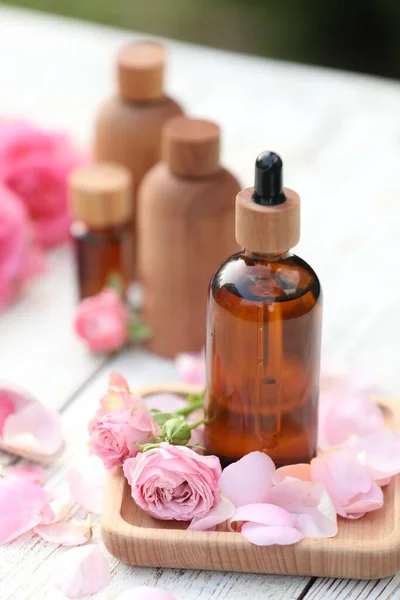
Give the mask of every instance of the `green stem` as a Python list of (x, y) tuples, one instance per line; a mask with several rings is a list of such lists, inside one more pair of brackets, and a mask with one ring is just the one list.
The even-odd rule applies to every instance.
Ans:
[(196, 410), (204, 407), (204, 398), (200, 398), (192, 402), (186, 407), (174, 411), (174, 414), (179, 416), (183, 416), (185, 417), (189, 415)]
[(188, 426), (190, 430), (194, 429), (200, 425), (204, 424), (206, 422), (204, 418), (202, 418), (190, 424), (188, 424)]

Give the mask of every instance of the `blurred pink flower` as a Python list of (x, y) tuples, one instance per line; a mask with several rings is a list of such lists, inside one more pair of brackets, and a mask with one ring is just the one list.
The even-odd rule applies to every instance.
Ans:
[(326, 450), (334, 446), (338, 446), (354, 435), (363, 436), (384, 429), (384, 420), (382, 412), (378, 405), (371, 397), (369, 392), (347, 382), (342, 382), (335, 385), (330, 389), (321, 393), (320, 397), (319, 408), (318, 445), (322, 450)]
[(197, 353), (182, 353), (177, 355), (175, 359), (175, 364), (179, 374), (183, 382), (191, 384), (199, 384), (203, 385), (205, 382), (205, 355), (204, 351)]
[(119, 295), (113, 289), (106, 289), (96, 295), (85, 299), (80, 303), (75, 312), (74, 323), (75, 330), (79, 337), (86, 342), (90, 350), (97, 352), (112, 352), (121, 348), (128, 340), (128, 326), (129, 314), (127, 309)]
[(106, 469), (112, 470), (122, 465), (127, 458), (136, 456), (139, 451), (138, 444), (142, 444), (151, 443), (154, 439), (156, 432), (156, 427), (147, 408), (141, 407), (134, 409), (125, 408), (106, 413), (100, 410), (89, 425), (90, 442), (92, 451), (102, 460)]
[(43, 258), (40, 250), (34, 241), (31, 228), (25, 208), (19, 198), (7, 187), (0, 183), (0, 312), (17, 296), (24, 282), (32, 276), (43, 269)]
[(124, 473), (131, 487), (132, 496), (135, 501), (145, 512), (158, 519), (188, 521), (196, 517), (203, 517), (220, 502), (219, 480), (221, 473), (221, 467), (218, 458), (214, 456), (202, 456), (187, 447), (170, 445), (162, 442), (159, 447), (139, 454), (134, 458), (126, 460), (124, 464)]
[(68, 240), (69, 234), (70, 217), (68, 213), (67, 178), (71, 170), (85, 161), (84, 156), (73, 148), (65, 135), (44, 131), (25, 122), (1, 121), (0, 126), (0, 179), (21, 198), (34, 225), (37, 238), (46, 248)]

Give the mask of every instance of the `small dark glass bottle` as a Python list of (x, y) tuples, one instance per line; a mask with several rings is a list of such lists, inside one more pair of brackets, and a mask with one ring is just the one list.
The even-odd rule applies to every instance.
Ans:
[(133, 235), (131, 223), (132, 210), (131, 195), (131, 176), (128, 170), (123, 167), (109, 163), (98, 163), (76, 169), (71, 175), (69, 183), (72, 215), (75, 219), (71, 227), (71, 233), (74, 239), (79, 295), (81, 299), (97, 294), (105, 287), (112, 277), (117, 277), (122, 285), (122, 293), (126, 293), (133, 276), (134, 256)]
[(206, 410), (208, 422), (205, 434), (205, 444), (208, 451), (219, 456), (223, 464), (228, 464), (255, 450), (267, 452), (278, 466), (308, 461), (315, 455), (317, 439), (317, 416), (322, 308), (321, 288), (316, 274), (306, 262), (288, 251), (299, 242), (299, 223), (300, 201), (297, 193), (282, 187), (282, 161), (274, 153), (263, 153), (256, 161), (256, 187), (244, 190), (237, 196), (236, 215), (236, 239), (245, 249), (229, 258), (217, 271), (210, 284), (208, 309)]

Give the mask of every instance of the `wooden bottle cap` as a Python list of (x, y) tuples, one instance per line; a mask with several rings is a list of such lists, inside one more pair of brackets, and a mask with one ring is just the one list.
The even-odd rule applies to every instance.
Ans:
[(162, 130), (162, 158), (172, 172), (178, 175), (192, 177), (200, 177), (210, 175), (220, 169), (219, 159), (220, 151), (220, 127), (214, 123), (206, 120), (188, 118), (183, 116), (178, 116), (168, 121)]
[(132, 180), (130, 172), (126, 168), (116, 164), (108, 163), (96, 163), (77, 168), (71, 174), (69, 178), (69, 192), (71, 213), (73, 217), (86, 223), (89, 227), (98, 228), (106, 228), (127, 222), (131, 219), (132, 211), (132, 197), (131, 192)]
[(158, 99), (164, 97), (164, 88), (165, 49), (160, 43), (143, 41), (141, 42), (127, 44), (121, 48), (117, 56), (117, 68), (119, 91), (121, 96), (125, 99), (133, 101), (144, 102)]
[(300, 238), (300, 198), (298, 194), (288, 188), (284, 188), (285, 201), (278, 205), (268, 206), (257, 204), (253, 199), (254, 187), (242, 190), (236, 197), (236, 240), (241, 247), (257, 252), (268, 254), (272, 254), (285, 252), (297, 245)]

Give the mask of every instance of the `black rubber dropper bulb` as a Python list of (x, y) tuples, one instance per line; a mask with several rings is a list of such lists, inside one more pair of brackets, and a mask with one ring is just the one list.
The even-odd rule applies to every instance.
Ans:
[(273, 206), (285, 202), (285, 196), (283, 190), (283, 164), (281, 158), (276, 153), (266, 151), (259, 154), (256, 160), (255, 167), (255, 181), (254, 192), (252, 198), (255, 203), (266, 206)]

